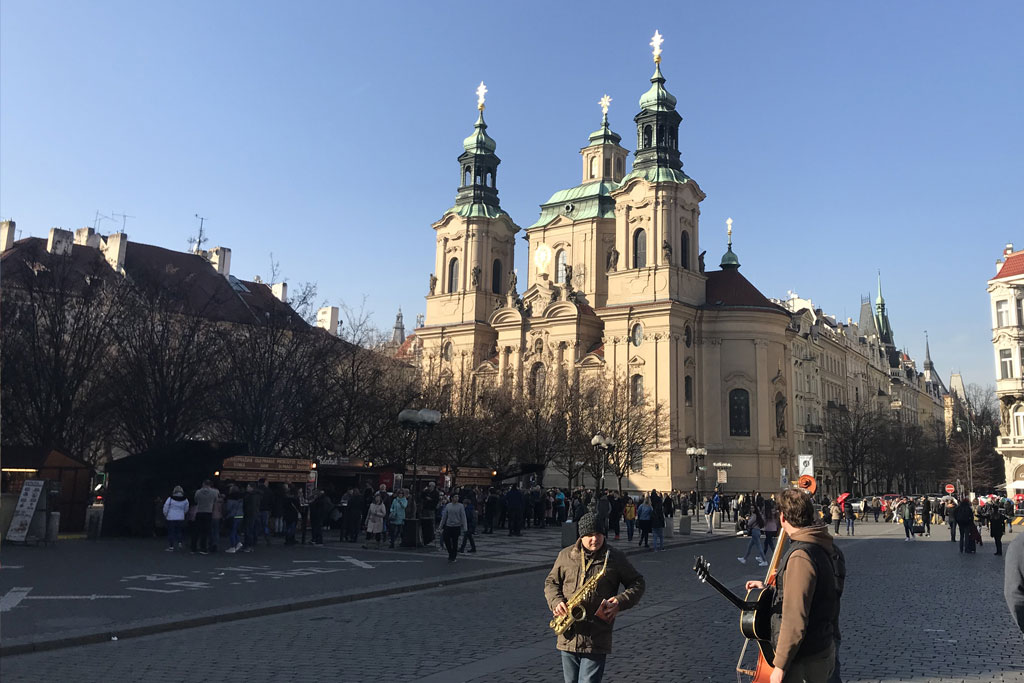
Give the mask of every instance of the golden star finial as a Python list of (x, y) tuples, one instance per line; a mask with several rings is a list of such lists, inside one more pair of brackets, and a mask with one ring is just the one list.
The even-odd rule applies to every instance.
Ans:
[(483, 111), (485, 100), (485, 94), (488, 92), (486, 87), (482, 80), (476, 91), (478, 98), (478, 109)]
[(612, 100), (606, 93), (599, 101), (600, 107), (601, 105), (602, 113), (606, 115), (608, 113), (609, 105)]
[(664, 41), (660, 33), (656, 30), (654, 35), (650, 44), (653, 48), (653, 53), (655, 63), (660, 63), (660, 58), (662, 51), (661, 46)]

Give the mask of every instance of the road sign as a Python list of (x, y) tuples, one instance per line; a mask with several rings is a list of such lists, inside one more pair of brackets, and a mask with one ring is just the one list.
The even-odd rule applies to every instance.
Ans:
[(23, 484), (17, 504), (15, 508), (12, 520), (6, 534), (6, 540), (22, 542), (26, 541), (33, 518), (41, 498), (44, 482), (43, 480), (27, 480)]
[(945, 487), (945, 492), (948, 494), (952, 494), (955, 492), (955, 488), (953, 484), (947, 484)]
[(797, 456), (798, 464), (798, 476), (808, 475), (814, 477), (814, 460), (813, 455), (807, 454), (801, 454)]

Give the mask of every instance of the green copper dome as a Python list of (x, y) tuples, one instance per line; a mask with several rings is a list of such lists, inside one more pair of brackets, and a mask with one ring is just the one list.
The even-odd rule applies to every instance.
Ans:
[(730, 242), (726, 253), (723, 255), (720, 266), (723, 270), (730, 269), (737, 269), (741, 266), (737, 255), (732, 251)]
[(660, 63), (657, 63), (654, 74), (651, 78), (652, 87), (640, 98), (639, 105), (642, 109), (653, 111), (674, 111), (677, 102), (676, 98), (667, 91), (664, 87), (665, 79), (660, 70)]
[(621, 141), (621, 136), (610, 130), (607, 117), (606, 113), (603, 118), (602, 128), (590, 134), (588, 147), (604, 144), (619, 144)]
[(463, 141), (464, 148), (467, 152), (476, 153), (494, 153), (496, 146), (495, 141), (487, 135), (486, 130), (487, 126), (483, 118), (483, 111), (481, 108), (474, 132)]

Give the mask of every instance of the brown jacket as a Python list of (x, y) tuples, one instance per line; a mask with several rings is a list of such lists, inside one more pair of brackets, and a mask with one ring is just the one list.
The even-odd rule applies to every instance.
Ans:
[[(594, 616), (603, 599), (617, 598), (621, 610), (629, 609), (637, 604), (645, 589), (645, 579), (632, 565), (623, 552), (611, 547), (607, 541), (594, 555), (594, 559), (587, 572), (586, 577), (593, 576), (601, 570), (606, 553), (610, 553), (605, 574), (598, 584), (597, 595), (585, 604), (587, 619), (558, 636), (557, 649), (568, 652), (598, 654), (610, 654), (612, 646), (612, 625)], [(549, 610), (553, 610), (561, 602), (567, 602), (586, 579), (580, 576), (582, 547), (579, 540), (574, 545), (564, 548), (559, 554), (552, 569), (546, 578), (544, 591)], [(618, 593), (619, 585), (626, 586), (622, 592)]]
[[(774, 662), (775, 667), (789, 670), (800, 649), (806, 635), (818, 580), (836, 581), (835, 575), (818, 578), (815, 563), (805, 549), (795, 549), (789, 556), (783, 576), (782, 593), (782, 611)], [(820, 546), (831, 556), (834, 552), (832, 539), (825, 526), (815, 526), (796, 529), (791, 537), (791, 541), (809, 543)], [(843, 586), (838, 586), (840, 594)]]

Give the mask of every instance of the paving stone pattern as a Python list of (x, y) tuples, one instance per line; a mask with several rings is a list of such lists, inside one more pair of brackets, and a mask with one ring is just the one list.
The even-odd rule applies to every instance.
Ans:
[[(560, 666), (541, 593), (544, 571), (532, 572), (410, 594), (209, 626), (134, 639), (3, 658), (0, 663), (3, 681), (250, 681), (266, 680), (315, 681), (560, 681)], [(891, 525), (861, 524), (858, 537), (838, 539), (848, 557), (850, 579), (843, 607), (843, 670), (846, 683), (887, 682), (1024, 681), (1024, 642), (1007, 614), (1001, 595), (1002, 561), (987, 542), (976, 556), (961, 556), (940, 527), (932, 538), (906, 544)], [(696, 553), (710, 558), (714, 575), (737, 592), (745, 579), (758, 577), (758, 568), (736, 562), (747, 541), (738, 539), (632, 557), (648, 580), (648, 591), (638, 608), (623, 613), (617, 622), (614, 655), (610, 658), (605, 681), (736, 681), (734, 666), (741, 642), (736, 610), (713, 590), (697, 581), (691, 570)]]

